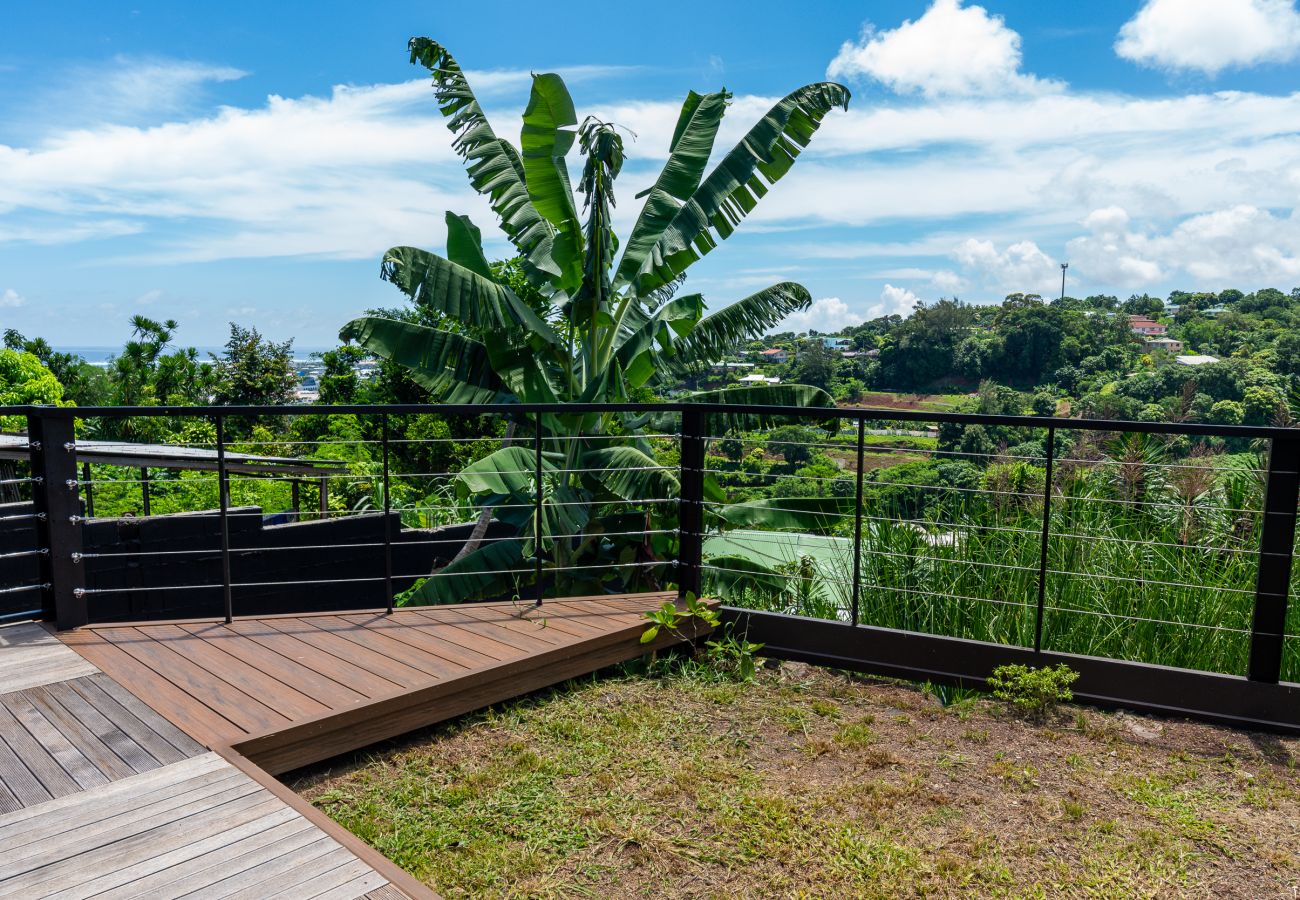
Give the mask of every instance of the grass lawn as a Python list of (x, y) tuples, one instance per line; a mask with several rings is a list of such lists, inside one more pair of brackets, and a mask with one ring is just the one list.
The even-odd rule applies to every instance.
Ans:
[(621, 674), (586, 680), (463, 719), (301, 775), (295, 786), (317, 806), (448, 898), (469, 897), (1287, 897), (1300, 882), (1300, 782), (1294, 767), (1300, 741), (1068, 707), (1045, 726), (1014, 719), (992, 700), (967, 700), (945, 709), (934, 698), (911, 686), (855, 679), (827, 670), (788, 663), (748, 684), (727, 683), (694, 666), (663, 677)]

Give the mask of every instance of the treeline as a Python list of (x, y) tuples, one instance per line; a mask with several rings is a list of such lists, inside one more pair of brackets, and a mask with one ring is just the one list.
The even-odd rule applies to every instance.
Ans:
[[(849, 401), (866, 390), (902, 392), (969, 392), (988, 379), (1023, 393), (1020, 411), (1043, 414), (1053, 409), (1093, 418), (1259, 424), (1290, 421), (1289, 395), (1300, 376), (1300, 288), (1287, 293), (1270, 288), (1247, 294), (1237, 290), (1208, 293), (1173, 292), (1165, 300), (1142, 293), (1122, 301), (1107, 295), (1046, 301), (1034, 294), (1012, 294), (999, 306), (979, 306), (948, 299), (918, 304), (911, 315), (880, 317), (840, 332), (860, 354), (850, 359), (790, 334), (774, 335), (765, 343), (798, 348), (794, 359), (778, 373), (790, 379), (816, 384)], [(1130, 317), (1145, 316), (1168, 328), (1165, 336), (1182, 344), (1175, 354), (1151, 347), (1130, 328)], [(1219, 361), (1190, 365), (1178, 364), (1176, 355), (1210, 355)]]

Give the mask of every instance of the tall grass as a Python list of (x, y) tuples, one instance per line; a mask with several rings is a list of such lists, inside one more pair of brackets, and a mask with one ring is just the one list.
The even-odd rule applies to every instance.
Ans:
[[(1044, 593), (1043, 644), (1045, 649), (1235, 674), (1245, 674), (1257, 570), (1262, 484), (1256, 455), (1127, 458), (1119, 456), (1058, 463), (1051, 504)], [(864, 624), (1022, 646), (1033, 645), (1040, 581), (1043, 469), (1023, 460), (1011, 463), (994, 459), (984, 470), (978, 490), (926, 484), (916, 491), (926, 502), (901, 509), (897, 496), (868, 491), (864, 500), (858, 621)], [(748, 542), (783, 560), (787, 584), (776, 589), (753, 583), (725, 598), (740, 605), (844, 620), (851, 600), (854, 557), (851, 516), (810, 553), (806, 538), (774, 533), (729, 535), (728, 540)], [(1300, 679), (1300, 652), (1288, 639), (1283, 678)], [(1290, 633), (1295, 634), (1300, 617), (1293, 607)]]

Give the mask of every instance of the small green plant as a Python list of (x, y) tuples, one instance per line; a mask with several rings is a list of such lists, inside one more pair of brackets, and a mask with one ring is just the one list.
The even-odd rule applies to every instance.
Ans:
[(1031, 719), (1041, 720), (1054, 710), (1059, 703), (1070, 701), (1073, 696), (1070, 686), (1078, 677), (1078, 673), (1063, 664), (1052, 667), (1035, 668), (1022, 665), (1007, 665), (996, 667), (987, 682), (995, 697), (1007, 702), (1019, 713)]
[(731, 623), (728, 623), (721, 637), (706, 642), (706, 657), (711, 666), (718, 672), (740, 682), (749, 682), (753, 680), (756, 670), (756, 654), (765, 645), (748, 641), (744, 636), (738, 636), (733, 632)]
[(692, 593), (688, 593), (685, 600), (685, 611), (681, 610), (671, 601), (666, 601), (657, 609), (645, 613), (644, 616), (650, 623), (639, 639), (644, 644), (654, 641), (663, 630), (685, 640), (679, 629), (683, 622), (693, 618), (701, 621), (712, 629), (721, 623), (720, 615)]

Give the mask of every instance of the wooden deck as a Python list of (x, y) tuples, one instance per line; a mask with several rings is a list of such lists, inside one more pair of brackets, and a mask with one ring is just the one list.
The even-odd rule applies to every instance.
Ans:
[[(670, 634), (643, 646), (644, 614), (670, 594), (550, 600), (538, 611), (506, 603), (266, 618), (94, 626), (52, 636), (37, 625), (0, 629), (0, 896), (63, 896), (419, 898), (436, 896), (275, 780), (279, 774), (638, 656), (681, 640)], [(693, 622), (682, 630), (687, 638), (700, 633)]]

